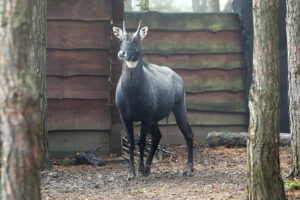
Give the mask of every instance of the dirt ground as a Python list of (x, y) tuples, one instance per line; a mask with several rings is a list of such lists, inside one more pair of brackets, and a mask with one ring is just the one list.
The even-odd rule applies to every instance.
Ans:
[[(56, 165), (49, 171), (42, 172), (42, 193), (43, 199), (52, 200), (98, 200), (102, 199), (117, 200), (123, 200), (164, 199), (177, 199), (186, 200), (190, 199), (211, 200), (242, 200), (246, 199), (246, 148), (231, 148), (221, 147), (215, 148), (199, 147), (195, 147), (194, 152), (194, 163), (195, 171), (193, 177), (185, 177), (183, 174), (185, 167), (186, 159), (185, 146), (169, 146), (168, 149), (176, 153), (178, 155), (154, 161), (150, 177), (138, 177), (131, 181), (127, 181), (127, 174), (128, 164), (124, 162), (109, 164), (100, 167), (87, 165)], [(286, 147), (280, 149), (282, 174), (284, 178), (289, 171), (289, 165), (291, 161), (290, 152), (290, 148)], [(295, 192), (290, 193), (288, 199), (300, 199)]]

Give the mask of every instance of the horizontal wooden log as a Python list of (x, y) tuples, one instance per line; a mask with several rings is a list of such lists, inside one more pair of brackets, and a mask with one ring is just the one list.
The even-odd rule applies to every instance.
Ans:
[(50, 19), (57, 19), (78, 20), (110, 20), (111, 18), (112, 13), (111, 0), (50, 0), (48, 1), (47, 10), (47, 18)]
[(110, 51), (106, 50), (47, 50), (47, 75), (71, 76), (76, 75), (103, 75), (108, 76), (110, 73), (110, 55), (111, 57)]
[(193, 70), (209, 68), (228, 69), (240, 68), (244, 68), (245, 64), (243, 54), (238, 54), (235, 53), (231, 54), (201, 54), (179, 55), (165, 55), (167, 56), (161, 55), (146, 55), (143, 57), (145, 61), (153, 63), (160, 65), (167, 66), (173, 69), (189, 69)]
[(171, 32), (173, 33), (162, 31), (150, 31), (147, 36), (144, 40), (142, 45), (144, 54), (160, 54), (164, 55), (177, 54), (184, 54), (207, 53), (243, 53), (243, 48), (240, 32), (238, 31), (230, 31), (214, 33), (205, 31), (183, 32)]
[(51, 20), (47, 22), (47, 42), (48, 48), (62, 49), (110, 49), (111, 45), (111, 27), (109, 21), (99, 22), (90, 22), (68, 21), (51, 21)]
[(122, 63), (118, 63), (116, 64), (112, 64), (111, 67), (112, 78), (112, 82), (114, 85), (115, 87), (121, 75), (122, 69)]
[(247, 103), (246, 99), (245, 92), (235, 92), (225, 91), (222, 91), (218, 92), (207, 92), (195, 94), (187, 94), (186, 98), (187, 100), (187, 108), (191, 110), (206, 111), (232, 112), (247, 112)]
[(60, 100), (48, 99), (48, 126), (50, 131), (55, 130), (109, 130), (111, 122), (110, 110), (110, 106), (108, 104), (107, 100), (84, 100), (64, 99)]
[(227, 90), (236, 92), (245, 90), (245, 73), (243, 69), (224, 70), (214, 69), (203, 69), (205, 70), (200, 70), (196, 72), (189, 70), (175, 70), (182, 78), (184, 82), (185, 86), (187, 92), (196, 93), (198, 92), (217, 91)]
[[(188, 111), (188, 120), (190, 125), (234, 125), (247, 126), (248, 124), (248, 117), (246, 114), (236, 113), (230, 113), (212, 112), (192, 111)], [(173, 114), (170, 114), (169, 118), (160, 121), (159, 124), (164, 125), (174, 125), (177, 123)]]
[[(246, 147), (247, 143), (247, 132), (231, 133), (233, 132), (213, 132), (209, 133), (206, 139), (207, 143), (212, 147), (220, 146), (237, 147)], [(283, 146), (290, 145), (291, 135), (292, 134), (280, 133), (280, 145)]]
[(109, 86), (108, 77), (90, 77), (86, 76), (80, 77), (51, 77), (47, 76), (47, 90), (48, 98), (55, 99), (73, 98), (78, 99), (109, 99)]
[[(206, 143), (206, 138), (208, 134), (209, 133), (213, 131), (234, 132), (243, 132), (247, 131), (247, 127), (243, 126), (230, 126), (226, 125), (222, 126), (215, 125), (217, 126), (211, 125), (206, 126), (201, 125), (199, 126), (195, 125), (191, 126), (194, 134), (194, 141), (198, 144), (202, 144)], [(162, 134), (162, 138), (160, 144), (165, 144), (169, 145), (171, 144), (186, 145), (186, 142), (182, 133), (178, 127), (177, 125), (160, 125), (159, 128)], [(135, 126), (134, 131), (135, 129), (135, 133), (139, 133), (140, 131), (140, 126)]]
[(126, 12), (125, 15), (127, 28), (132, 29), (132, 30), (136, 29), (138, 23), (141, 18), (142, 20), (142, 24), (149, 26), (150, 30), (157, 30), (180, 31), (188, 31), (205, 30), (214, 31), (235, 30), (239, 30), (239, 22), (237, 18), (234, 14), (230, 13), (171, 13), (149, 12)]

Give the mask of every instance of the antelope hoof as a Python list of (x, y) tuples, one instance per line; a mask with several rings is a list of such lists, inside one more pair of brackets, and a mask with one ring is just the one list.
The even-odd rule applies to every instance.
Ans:
[(187, 169), (186, 176), (190, 176), (189, 177), (193, 175), (194, 170), (193, 165), (193, 163), (188, 163), (187, 165)]
[(128, 182), (129, 181), (133, 180), (135, 176), (136, 176), (134, 172), (130, 171), (129, 170), (127, 177)]

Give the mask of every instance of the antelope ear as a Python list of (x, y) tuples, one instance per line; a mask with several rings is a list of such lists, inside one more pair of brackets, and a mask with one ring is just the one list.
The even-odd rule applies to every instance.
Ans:
[(147, 36), (148, 31), (148, 27), (146, 26), (142, 28), (141, 28), (140, 32), (140, 36), (142, 40)]
[(118, 39), (122, 40), (123, 32), (120, 28), (117, 27), (113, 27), (113, 33)]

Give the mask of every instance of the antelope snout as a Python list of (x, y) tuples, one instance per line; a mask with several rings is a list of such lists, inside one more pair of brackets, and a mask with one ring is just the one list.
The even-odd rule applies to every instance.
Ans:
[(127, 58), (127, 53), (125, 51), (121, 50), (118, 52), (118, 55), (119, 59), (123, 60)]

